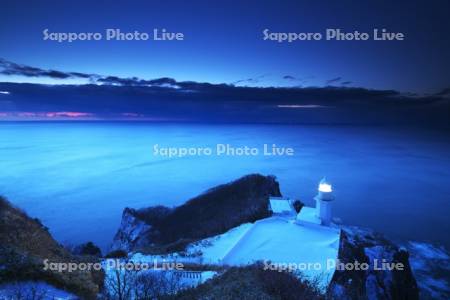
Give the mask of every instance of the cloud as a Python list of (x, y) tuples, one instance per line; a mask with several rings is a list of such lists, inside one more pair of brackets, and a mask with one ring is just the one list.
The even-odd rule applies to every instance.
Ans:
[(81, 117), (92, 117), (93, 115), (92, 113), (80, 112), (47, 112), (46, 111), (45, 116), (50, 118), (59, 117), (80, 118)]
[(232, 82), (233, 85), (235, 85), (243, 83), (257, 83), (258, 81), (256, 79), (252, 78), (246, 78), (248, 79), (243, 79)]
[[(371, 124), (400, 123), (404, 122), (422, 124), (441, 122), (446, 122), (449, 103), (446, 90), (427, 96), (412, 96), (393, 90), (376, 90), (346, 86), (347, 82), (341, 82), (342, 86), (308, 87), (266, 87), (238, 86), (231, 84), (213, 84), (205, 82), (187, 81), (180, 81), (167, 77), (148, 80), (132, 77), (104, 76), (82, 73), (53, 71), (57, 74), (63, 73), (72, 76), (87, 78), (97, 84), (59, 85), (50, 85), (23, 83), (0, 83), (0, 91), (9, 91), (8, 102), (0, 102), (0, 113), (25, 113), (24, 118), (27, 113), (33, 113), (46, 118), (71, 117), (67, 112), (74, 112), (84, 114), (79, 116), (105, 119), (128, 118), (152, 120), (185, 120), (207, 122), (239, 122), (322, 123)], [(43, 76), (54, 75), (51, 71), (27, 66), (11, 68)], [(327, 82), (338, 82), (343, 80), (339, 77)], [(265, 74), (252, 79), (263, 78)], [(292, 80), (289, 76), (286, 80)]]
[(258, 76), (244, 79), (238, 80), (234, 82), (231, 83), (232, 85), (245, 84), (245, 83), (250, 84), (255, 84), (260, 83), (262, 79), (266, 78), (269, 74), (263, 74)]
[[(8, 98), (8, 104), (0, 109), (1, 113), (20, 113), (17, 117), (30, 118), (37, 116), (42, 118), (55, 119), (64, 117), (70, 119), (71, 115), (63, 112), (75, 112), (88, 115), (82, 116), (87, 118), (92, 115), (98, 119), (186, 120), (204, 122), (223, 122), (306, 123), (382, 124), (397, 122), (416, 122), (421, 124), (445, 120), (443, 105), (449, 105), (442, 101), (443, 97), (433, 96), (410, 97), (393, 90), (372, 90), (363, 88), (343, 87), (278, 88), (244, 87), (230, 85), (193, 82), (175, 82), (179, 89), (161, 87), (160, 84), (175, 83), (171, 80), (156, 80), (159, 85), (138, 86), (134, 85), (95, 85), (91, 84), (79, 85), (50, 85), (15, 83), (0, 83), (0, 90), (12, 91)], [(47, 112), (58, 112), (51, 115)]]
[(289, 80), (297, 80), (297, 78), (291, 75), (286, 75), (282, 77), (284, 78), (282, 79)]
[(330, 85), (331, 84), (336, 83), (342, 80), (342, 77), (335, 77), (337, 78), (333, 78), (326, 81), (326, 85)]
[(330, 79), (325, 82), (326, 85), (330, 85), (341, 82), (339, 83), (343, 86), (346, 86), (351, 84), (354, 82), (350, 81), (343, 81), (343, 78), (341, 77), (336, 77), (331, 79)]
[(34, 120), (39, 119), (43, 120), (51, 119), (55, 119), (59, 120), (66, 119), (76, 119), (89, 120), (95, 118), (95, 116), (93, 113), (79, 112), (38, 112), (21, 111), (17, 112), (0, 112), (0, 117), (8, 120), (21, 119), (32, 119)]
[(137, 77), (127, 78), (122, 78), (115, 76), (106, 76), (108, 77), (99, 78), (96, 82), (108, 84), (127, 85), (141, 85), (140, 81)]
[(314, 76), (310, 76), (298, 77), (291, 75), (285, 75), (281, 78), (283, 79), (292, 82), (297, 82), (301, 84), (305, 84), (307, 81), (314, 78)]
[(63, 72), (55, 70), (47, 70), (39, 68), (26, 65), (19, 64), (5, 60), (5, 59), (0, 58), (0, 74), (7, 75), (17, 75), (29, 77), (47, 77), (55, 79), (81, 78), (90, 78), (96, 76), (92, 74), (88, 74), (76, 72)]
[(446, 88), (444, 89), (434, 95), (438, 96), (450, 96), (450, 88)]
[(327, 108), (328, 106), (319, 105), (313, 104), (306, 104), (304, 105), (293, 104), (289, 105), (277, 105), (278, 108), (293, 108), (297, 109), (298, 108), (302, 109), (307, 108)]
[(155, 87), (176, 88), (180, 88), (175, 79), (166, 77), (150, 80), (146, 80), (135, 77), (127, 78), (123, 78), (115, 76), (107, 76), (105, 77), (101, 77), (96, 80), (97, 83), (108, 84), (112, 85), (135, 86), (145, 86), (149, 87), (151, 86)]
[(48, 70), (26, 65), (19, 64), (0, 58), (0, 74), (7, 75), (16, 75), (30, 77), (46, 77), (56, 79), (72, 79), (74, 78), (87, 79), (92, 83), (96, 83), (113, 85), (136, 86), (155, 86), (171, 88), (179, 88), (176, 83), (176, 80), (171, 78), (161, 78), (150, 80), (146, 80), (135, 77), (128, 78), (124, 78), (116, 76), (104, 76), (96, 74), (92, 74), (77, 72), (65, 72), (54, 70)]
[(9, 95), (10, 93), (11, 92), (5, 91), (0, 91), (0, 94)]

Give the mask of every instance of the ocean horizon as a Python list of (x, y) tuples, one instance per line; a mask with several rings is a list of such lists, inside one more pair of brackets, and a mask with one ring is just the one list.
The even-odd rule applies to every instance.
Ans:
[[(276, 176), (283, 195), (300, 200), (307, 205), (313, 205), (318, 183), (324, 176), (332, 182), (336, 198), (333, 204), (333, 215), (345, 224), (372, 228), (396, 240), (428, 242), (450, 248), (450, 240), (444, 229), (450, 226), (448, 217), (450, 188), (446, 179), (450, 176), (449, 142), (445, 133), (428, 129), (421, 130), (389, 126), (234, 124), (215, 124), (151, 122), (0, 122), (0, 193), (31, 216), (39, 218), (60, 243), (73, 245), (91, 240), (106, 250), (120, 224), (122, 211), (125, 207), (140, 208), (156, 205), (176, 206), (217, 185), (226, 183), (251, 173)], [(293, 149), (294, 155), (265, 156), (261, 152), (256, 155), (192, 155), (180, 157), (169, 157), (153, 154), (154, 145), (177, 148), (215, 148), (218, 144), (261, 149), (264, 144)]]

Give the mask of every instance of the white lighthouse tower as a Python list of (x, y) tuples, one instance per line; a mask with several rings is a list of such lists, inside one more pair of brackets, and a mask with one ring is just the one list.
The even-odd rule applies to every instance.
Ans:
[(332, 217), (331, 210), (332, 201), (335, 199), (332, 192), (332, 188), (331, 184), (324, 178), (320, 181), (318, 189), (318, 193), (314, 199), (316, 200), (316, 215), (321, 221), (321, 225), (330, 225)]

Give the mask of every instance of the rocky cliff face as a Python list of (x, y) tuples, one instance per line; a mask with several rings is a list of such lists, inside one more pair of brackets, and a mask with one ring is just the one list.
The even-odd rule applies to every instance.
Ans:
[(182, 250), (187, 243), (220, 234), (243, 223), (254, 221), (268, 216), (268, 196), (281, 196), (278, 183), (273, 176), (264, 176), (257, 174), (245, 176), (233, 182), (215, 187), (177, 207), (173, 209), (165, 208), (161, 206), (138, 210), (126, 208), (123, 213), (121, 225), (114, 239), (112, 247), (115, 251), (119, 249), (130, 251), (144, 248), (148, 251), (165, 252)]
[(143, 220), (138, 217), (138, 213), (136, 210), (129, 208), (125, 208), (123, 212), (120, 226), (115, 236), (111, 249), (112, 251), (119, 250), (123, 250), (128, 252), (133, 249), (137, 249), (143, 247), (151, 242), (147, 238), (150, 234), (151, 225), (148, 224)]
[(405, 244), (405, 246), (410, 254), (410, 262), (412, 269), (420, 290), (420, 299), (450, 299), (450, 252), (442, 246), (435, 245), (422, 242), (409, 242)]
[[(347, 226), (342, 229), (341, 242), (339, 253), (339, 259), (342, 264), (358, 262), (368, 264), (369, 269), (349, 270), (346, 268), (337, 269), (335, 273), (329, 288), (329, 292), (332, 297), (343, 299), (419, 299), (419, 290), (415, 279), (412, 273), (409, 261), (409, 255), (407, 251), (399, 248), (381, 235), (371, 230)], [(390, 271), (388, 267), (398, 263), (404, 267), (402, 271), (396, 268)]]
[[(241, 224), (264, 218), (269, 216), (268, 205), (268, 196), (280, 196), (279, 184), (273, 176), (249, 175), (228, 184), (214, 188), (176, 208), (172, 209), (161, 207), (154, 207), (141, 210), (125, 209), (123, 215), (121, 225), (114, 240), (113, 249), (122, 249), (128, 251), (141, 251), (145, 249), (155, 253), (164, 253), (182, 250), (187, 243), (221, 234)], [(398, 247), (381, 235), (370, 230), (353, 227), (344, 226), (342, 230), (341, 242), (339, 250), (339, 259), (343, 264), (356, 262), (366, 263), (370, 266), (368, 270), (337, 270), (330, 284), (326, 298), (335, 299), (418, 299), (419, 291), (409, 263), (409, 255), (407, 251)], [(378, 263), (400, 263), (404, 266), (404, 270), (373, 270), (373, 261), (378, 259)], [(236, 286), (241, 283), (237, 279)]]
[(32, 280), (36, 280), (45, 281), (50, 284), (59, 288), (68, 290), (87, 299), (94, 299), (99, 291), (100, 287), (103, 283), (103, 273), (91, 271), (57, 272), (44, 269), (44, 260), (48, 259), (53, 262), (81, 262), (81, 258), (73, 256), (55, 241), (45, 227), (36, 219), (32, 219), (19, 209), (13, 206), (3, 198), (0, 197), (0, 283), (15, 281)]

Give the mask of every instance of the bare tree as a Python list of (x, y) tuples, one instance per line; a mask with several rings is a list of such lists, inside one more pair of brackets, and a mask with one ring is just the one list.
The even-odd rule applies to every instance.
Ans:
[(173, 271), (140, 270), (116, 269), (109, 272), (105, 279), (105, 290), (104, 295), (107, 300), (144, 300), (157, 299), (166, 294), (173, 294), (183, 288), (181, 281), (181, 274)]
[(105, 278), (105, 291), (107, 299), (116, 300), (130, 300), (132, 293), (132, 289), (135, 284), (136, 276), (136, 271), (132, 270), (120, 269), (115, 269), (108, 274)]
[(135, 290), (135, 299), (144, 300), (153, 299), (157, 299), (164, 295), (176, 293), (184, 287), (181, 282), (181, 274), (176, 272), (170, 271), (150, 271), (139, 274), (135, 283), (134, 292)]

